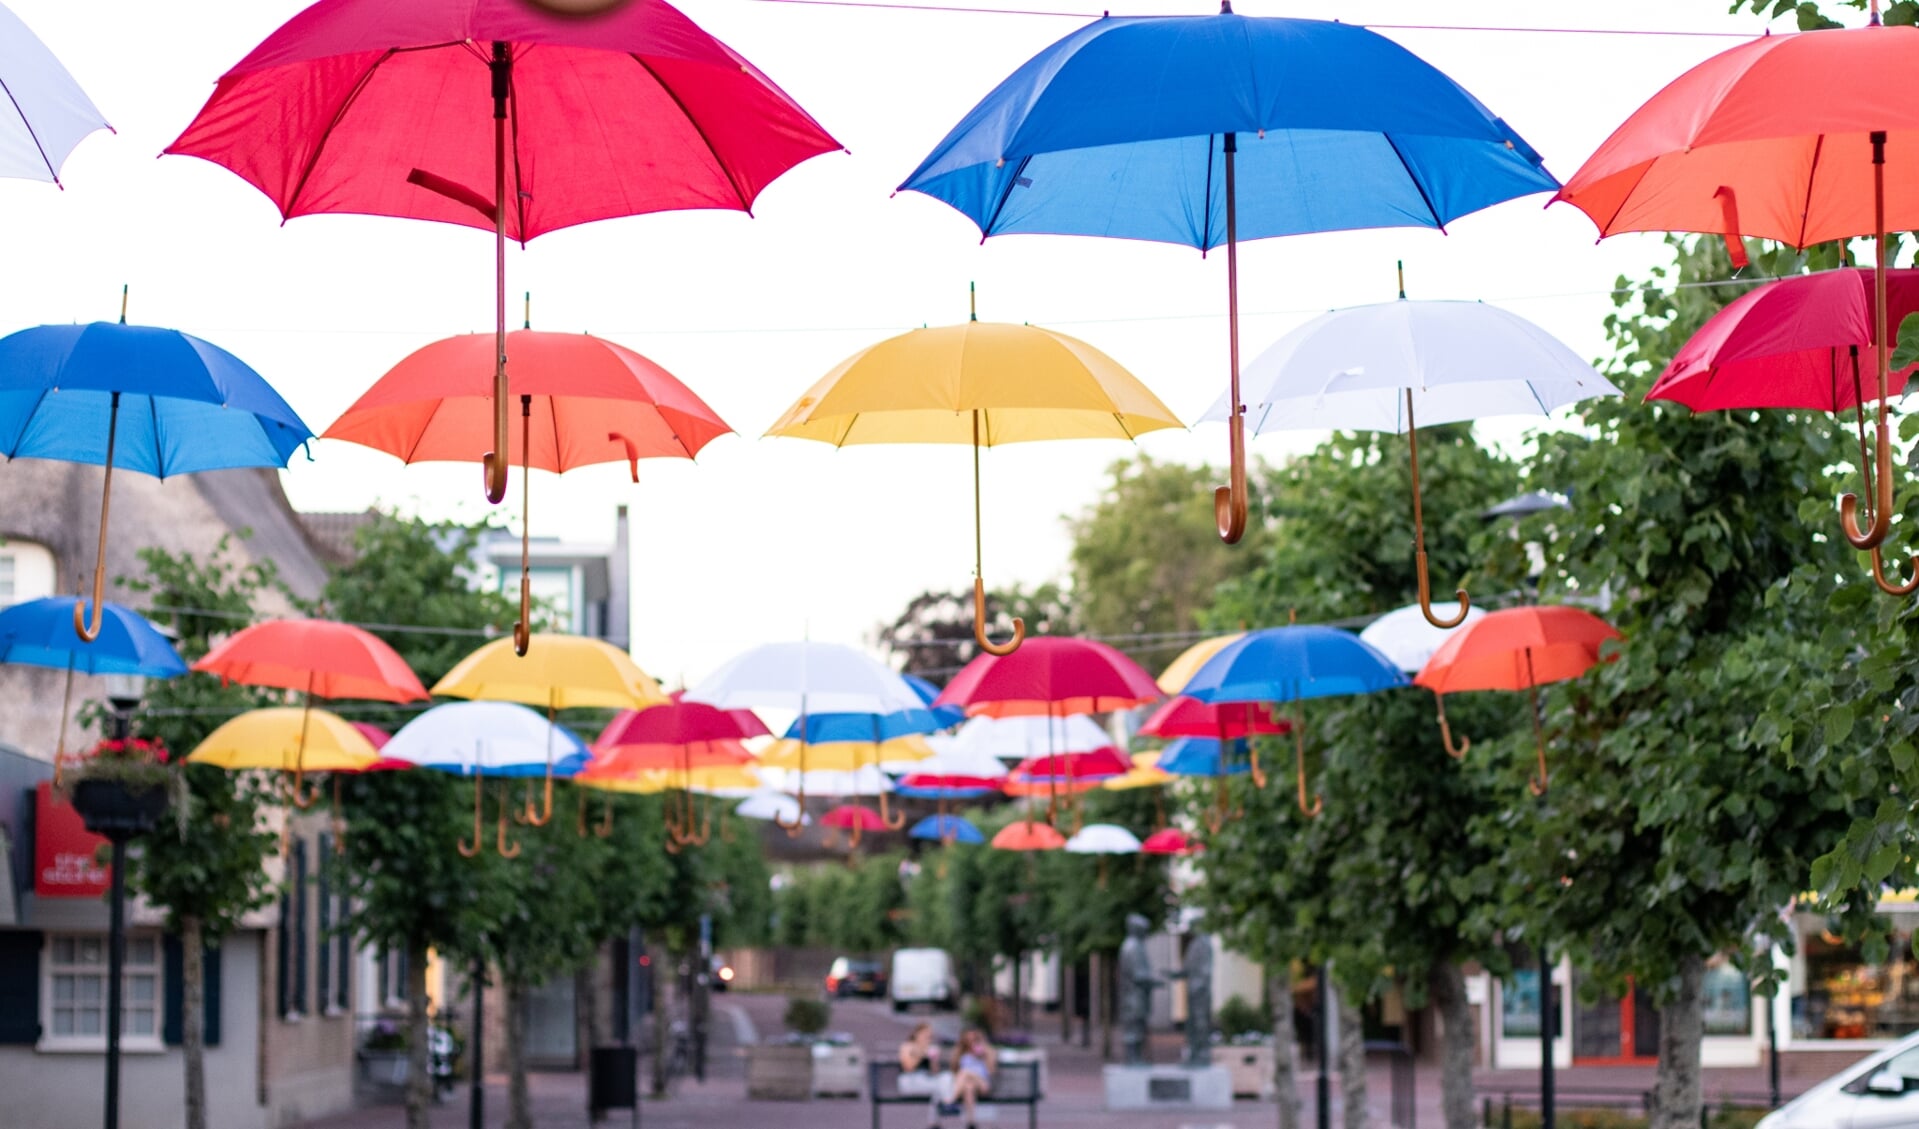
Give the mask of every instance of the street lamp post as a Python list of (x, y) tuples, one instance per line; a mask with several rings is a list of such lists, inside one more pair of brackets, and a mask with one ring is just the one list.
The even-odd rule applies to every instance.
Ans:
[(1542, 1059), (1540, 1085), (1542, 1129), (1555, 1129), (1556, 1116), (1555, 1099), (1554, 1029), (1558, 1010), (1552, 980), (1552, 965), (1548, 946), (1542, 941), (1539, 947), (1539, 961)]
[(1317, 1129), (1331, 1129), (1331, 1093), (1329, 1063), (1331, 1054), (1332, 1026), (1330, 976), (1330, 965), (1322, 963), (1318, 970), (1316, 990), (1317, 994), (1318, 1024), (1318, 1072), (1316, 1082)]
[[(107, 1030), (104, 1129), (119, 1129), (119, 1078), (125, 946), (124, 912), (126, 852), (127, 842), (151, 829), (151, 821), (134, 818), (90, 819), (88, 828), (107, 837), (111, 845), (107, 1013)], [(111, 707), (111, 736), (124, 741), (130, 734), (133, 713), (144, 694), (144, 678), (137, 675), (116, 675), (107, 677), (107, 698)]]

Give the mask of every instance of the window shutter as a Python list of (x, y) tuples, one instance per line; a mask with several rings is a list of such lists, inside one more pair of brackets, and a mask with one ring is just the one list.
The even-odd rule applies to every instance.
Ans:
[(342, 929), (337, 945), (337, 979), (335, 987), (337, 1007), (343, 1012), (351, 1011), (350, 990), (350, 975), (353, 958), (353, 949), (351, 934), (343, 927), (350, 911), (347, 897), (343, 894), (338, 897), (338, 910), (336, 921)]
[(289, 963), (290, 948), (291, 898), (289, 893), (283, 892), (280, 902), (278, 926), (276, 933), (276, 1013), (282, 1020), (289, 1014), (291, 982)]
[(43, 934), (36, 931), (0, 931), (0, 1045), (31, 1045), (38, 1042), (40, 1035), (39, 993)]
[(204, 1002), (204, 1042), (207, 1047), (219, 1046), (221, 1040), (222, 982), (222, 948), (215, 946), (208, 946), (204, 948), (203, 969), (205, 982), (203, 990)]
[(293, 983), (291, 996), (292, 1006), (304, 1015), (312, 1012), (308, 1005), (310, 939), (308, 925), (308, 868), (307, 843), (303, 838), (293, 844), (294, 884), (292, 889), (294, 918), (292, 964)]
[(315, 977), (315, 1012), (324, 1012), (332, 1003), (332, 974), (331, 947), (335, 942), (332, 932), (331, 856), (333, 852), (332, 836), (323, 832), (317, 838), (317, 916), (316, 927), (317, 947)]
[(165, 1045), (176, 1046), (183, 1042), (184, 977), (183, 945), (177, 935), (169, 933), (162, 938), (162, 978), (163, 1004), (162, 1037)]

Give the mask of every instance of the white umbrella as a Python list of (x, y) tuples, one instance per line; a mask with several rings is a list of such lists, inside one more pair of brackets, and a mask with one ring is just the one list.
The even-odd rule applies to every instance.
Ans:
[[(1433, 626), (1426, 618), (1421, 608), (1416, 603), (1390, 612), (1376, 619), (1360, 633), (1360, 639), (1382, 652), (1404, 673), (1415, 673), (1424, 667), (1433, 654), (1450, 636), (1450, 630)], [(1482, 609), (1472, 607), (1463, 623), (1470, 623), (1485, 614)]]
[[(473, 776), (475, 793), (475, 830), (473, 843), (460, 842), (461, 853), (470, 857), (480, 850), (484, 777), (494, 777), (573, 776), (591, 756), (579, 738), (535, 711), (514, 703), (493, 701), (467, 701), (443, 704), (423, 712), (401, 728), (381, 750), (382, 756), (422, 766)], [(506, 800), (502, 798), (495, 847), (504, 857), (516, 857), (520, 847), (506, 843)]]
[(758, 770), (763, 782), (772, 787), (795, 790), (802, 796), (809, 795), (839, 797), (889, 794), (895, 790), (892, 780), (875, 766), (865, 765), (856, 770), (810, 770), (802, 773), (791, 769), (764, 767)]
[(1125, 828), (1111, 824), (1092, 824), (1086, 826), (1067, 840), (1064, 849), (1069, 853), (1102, 855), (1135, 854), (1141, 850), (1141, 840)]
[(1008, 773), (1008, 768), (1001, 759), (988, 752), (955, 744), (927, 759), (905, 766), (903, 772), (910, 776), (937, 776), (994, 779), (1005, 777)]
[(735, 814), (745, 818), (803, 825), (812, 822), (793, 797), (777, 791), (762, 791), (754, 794), (735, 807)]
[[(1422, 613), (1435, 627), (1458, 627), (1470, 605), (1464, 589), (1456, 591), (1462, 611), (1450, 621), (1437, 618), (1431, 607), (1419, 490), (1416, 428), (1420, 422), (1430, 425), (1509, 415), (1545, 416), (1557, 408), (1593, 396), (1618, 395), (1620, 391), (1565, 345), (1534, 324), (1501, 309), (1472, 301), (1405, 301), (1403, 282), (1399, 301), (1327, 312), (1286, 334), (1248, 365), (1244, 385), (1254, 434), (1293, 429), (1374, 430), (1408, 434), (1413, 483), (1414, 545)], [(1233, 407), (1222, 398), (1201, 418), (1229, 422)]]
[(1050, 717), (1034, 715), (997, 718), (980, 716), (970, 719), (961, 727), (956, 740), (956, 749), (969, 756), (988, 756), (1008, 760), (1021, 760), (1034, 756), (1092, 751), (1115, 745), (1111, 735), (1087, 715), (1076, 714)]
[(0, 99), (0, 177), (28, 179), (59, 184), (58, 171), (78, 142), (97, 129), (111, 128), (58, 59), (48, 49), (14, 13), (0, 5), (0, 85), (7, 97)]

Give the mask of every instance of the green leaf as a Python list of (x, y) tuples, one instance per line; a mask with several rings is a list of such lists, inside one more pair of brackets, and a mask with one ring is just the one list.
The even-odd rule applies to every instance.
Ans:
[[(1903, 318), (1895, 331), (1894, 346), (1892, 351), (1890, 365), (1896, 371), (1919, 362), (1919, 313), (1912, 313)], [(1904, 5), (1910, 12), (1915, 6), (1909, 3)], [(1910, 15), (1906, 22), (1912, 23)]]

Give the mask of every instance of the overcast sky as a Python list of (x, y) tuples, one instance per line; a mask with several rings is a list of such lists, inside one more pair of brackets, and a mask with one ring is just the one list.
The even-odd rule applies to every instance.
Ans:
[[(1225, 382), (1224, 257), (1140, 242), (1021, 235), (981, 243), (971, 222), (931, 198), (890, 192), (955, 122), (1013, 68), (1082, 22), (1076, 18), (824, 8), (739, 0), (698, 0), (683, 9), (777, 81), (850, 149), (801, 164), (761, 195), (755, 213), (677, 213), (608, 221), (553, 233), (509, 254), (509, 286), (534, 293), (534, 327), (608, 336), (662, 363), (711, 404), (740, 434), (715, 440), (696, 462), (649, 460), (633, 487), (622, 464), (534, 479), (534, 534), (606, 541), (619, 503), (634, 517), (634, 653), (663, 680), (695, 679), (744, 646), (800, 636), (859, 643), (921, 590), (971, 585), (970, 475), (964, 447), (830, 447), (759, 436), (790, 402), (845, 355), (911, 327), (964, 320), (968, 281), (979, 283), (981, 318), (1038, 323), (1087, 339), (1129, 367), (1185, 419), (1199, 415)], [(479, 230), (380, 218), (319, 215), (282, 226), (270, 201), (226, 170), (189, 158), (154, 159), (201, 107), (216, 77), (302, 6), (297, 0), (7, 0), (74, 73), (119, 132), (87, 139), (64, 168), (65, 187), (0, 180), (7, 233), (0, 245), (0, 329), (115, 317), (121, 283), (132, 284), (131, 321), (182, 328), (223, 345), (261, 371), (318, 433), (397, 360), (442, 335), (491, 330), (492, 240)], [(1655, 236), (1624, 236), (1599, 244), (1584, 214), (1536, 197), (1505, 204), (1436, 232), (1387, 231), (1263, 240), (1240, 254), (1244, 355), (1323, 309), (1392, 299), (1394, 260), (1404, 258), (1412, 297), (1491, 300), (1537, 322), (1589, 357), (1601, 355), (1609, 287), (1664, 257)], [(1525, 137), (1564, 179), (1631, 110), (1681, 72), (1738, 39), (1381, 29), (1458, 80)], [(993, 585), (1063, 576), (1069, 544), (1060, 518), (1089, 504), (1124, 443), (1080, 441), (1011, 446), (986, 453), (986, 576)], [(1603, 6), (1488, 0), (1244, 3), (1239, 12), (1364, 22), (1758, 33), (1757, 18), (1727, 16), (1725, 0), (1619, 0)], [(377, 503), (435, 517), (519, 516), (517, 506), (485, 507), (475, 466), (412, 466), (349, 444), (322, 443), (284, 474), (298, 508), (348, 511)], [(1221, 459), (1223, 428), (1149, 434), (1139, 449), (1167, 459)], [(1045, 6), (1127, 14), (1210, 13), (1213, 3), (1054, 0)], [(1480, 431), (1487, 442), (1522, 443), (1522, 427), (1492, 422)], [(1253, 443), (1254, 454), (1277, 459), (1293, 447), (1270, 436)]]

